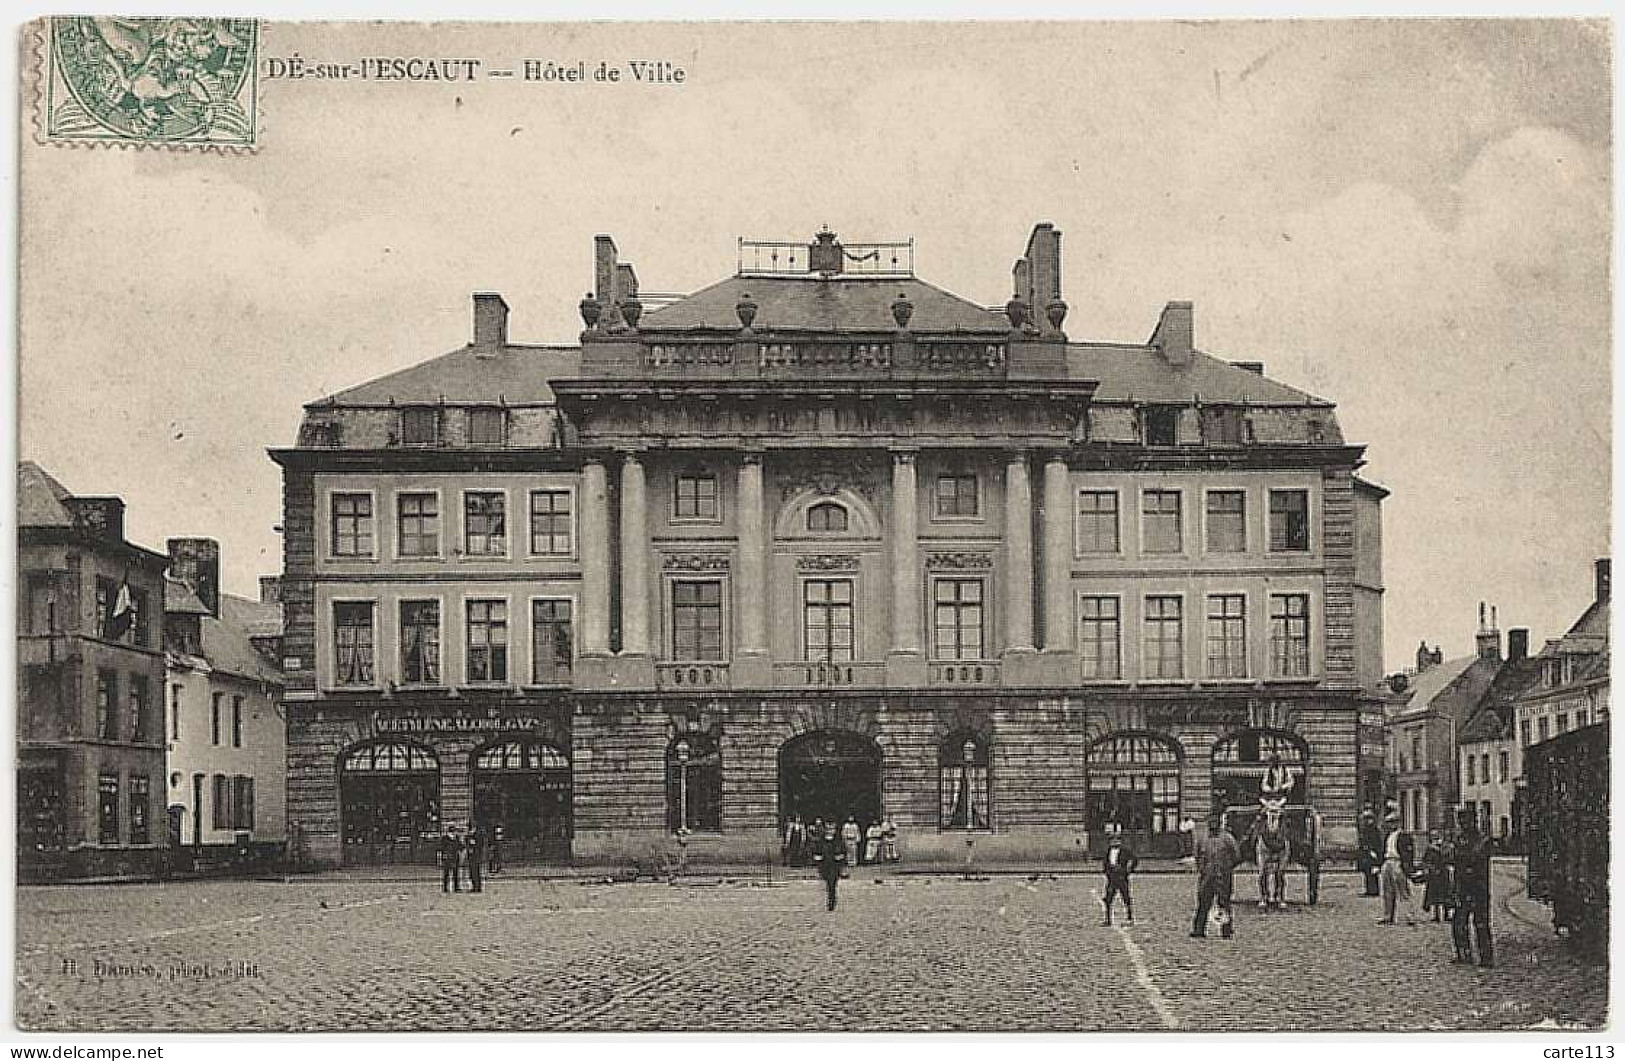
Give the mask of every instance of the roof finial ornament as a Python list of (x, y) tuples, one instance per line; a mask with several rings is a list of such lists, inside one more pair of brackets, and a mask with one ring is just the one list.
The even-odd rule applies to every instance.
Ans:
[(759, 308), (757, 304), (751, 297), (750, 292), (744, 292), (736, 305), (736, 313), (743, 329), (747, 332), (751, 330)]
[(900, 291), (896, 299), (891, 306), (891, 310), (900, 330), (907, 330), (915, 306), (908, 298), (906, 292)]

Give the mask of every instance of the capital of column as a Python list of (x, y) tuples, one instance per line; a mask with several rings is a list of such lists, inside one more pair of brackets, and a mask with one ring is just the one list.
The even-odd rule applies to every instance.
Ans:
[(893, 459), (894, 465), (913, 465), (918, 454), (918, 451), (914, 449), (893, 449), (891, 452)]

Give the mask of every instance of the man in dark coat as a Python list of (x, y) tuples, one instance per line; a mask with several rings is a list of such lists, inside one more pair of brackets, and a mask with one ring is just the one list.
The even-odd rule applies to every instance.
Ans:
[(1102, 857), (1102, 869), (1106, 879), (1106, 887), (1104, 899), (1105, 914), (1103, 924), (1109, 927), (1112, 923), (1112, 910), (1115, 897), (1121, 895), (1127, 917), (1127, 923), (1132, 925), (1134, 921), (1130, 885), (1130, 876), (1137, 867), (1137, 858), (1133, 851), (1123, 843), (1120, 833), (1114, 831), (1109, 838), (1107, 851)]
[(837, 834), (835, 826), (831, 823), (825, 826), (824, 834), (817, 838), (813, 846), (813, 859), (820, 877), (824, 880), (827, 892), (827, 910), (832, 911), (836, 910), (838, 884), (847, 863), (847, 847), (842, 837)]
[(447, 828), (441, 835), (438, 851), (438, 858), (442, 872), (442, 892), (461, 892), (460, 872), (463, 844), (455, 828)]
[(1374, 812), (1368, 809), (1361, 812), (1358, 833), (1357, 867), (1364, 880), (1364, 896), (1377, 898), (1380, 894), (1379, 873), (1382, 860), (1380, 853), (1382, 845), (1382, 836), (1377, 824)]
[(1221, 936), (1226, 939), (1233, 938), (1233, 924), (1231, 904), (1234, 868), (1241, 860), (1240, 846), (1222, 815), (1215, 815), (1209, 822), (1209, 835), (1198, 845), (1195, 856), (1198, 874), (1198, 897), (1191, 938), (1206, 938), (1207, 919), (1215, 902), (1224, 913)]
[(1473, 963), (1472, 941), (1469, 936), (1469, 921), (1472, 922), (1478, 950), (1478, 963), (1486, 968), (1494, 965), (1494, 957), (1490, 918), (1491, 847), (1487, 839), (1478, 830), (1476, 819), (1471, 811), (1462, 811), (1458, 818), (1460, 834), (1454, 846), (1453, 865), (1458, 896), (1452, 926), (1456, 955), (1454, 962), (1464, 964)]
[(470, 828), (466, 842), (466, 853), (467, 873), (472, 892), (478, 893), (482, 891), (482, 865), (485, 852), (484, 830), (482, 826), (475, 825)]

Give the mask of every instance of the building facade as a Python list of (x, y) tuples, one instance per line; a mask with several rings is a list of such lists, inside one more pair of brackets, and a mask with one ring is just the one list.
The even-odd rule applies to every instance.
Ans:
[(178, 863), (199, 867), (252, 857), (276, 857), (286, 840), (286, 733), (281, 707), (280, 616), (276, 600), (250, 600), (220, 591), (218, 543), (211, 539), (187, 538), (167, 542), (171, 563), (164, 593), (168, 707), (166, 725), (168, 835)]
[(1380, 489), (1358, 478), (1363, 448), (1343, 442), (1331, 404), (1194, 349), (1192, 306), (1171, 302), (1145, 344), (1074, 343), (1063, 331), (1059, 232), (1039, 224), (1013, 271), (1013, 297), (995, 311), (916, 279), (911, 244), (842, 245), (827, 231), (808, 244), (742, 244), (737, 273), (689, 297), (640, 298), (636, 274), (600, 236), (579, 344), (529, 347), (508, 340), (508, 305), (496, 294), (475, 295), (472, 342), (445, 355), (308, 405), (296, 446), (271, 452), (284, 471), (288, 802), (302, 857), (319, 864), (424, 859), (442, 822), (501, 824), (512, 856), (593, 861), (656, 858), (681, 834), (694, 857), (750, 862), (775, 857), (788, 818), (892, 818), (912, 859), (961, 853), (968, 834), (980, 857), (1060, 856), (1120, 824), (1148, 850), (1177, 850), (1179, 822), (1257, 799), (1258, 781), (1274, 756), (1295, 769), (1294, 802), (1316, 806), (1334, 843), (1352, 843), (1359, 794), (1361, 711), (1372, 706), (1381, 671)]
[(161, 642), (162, 575), (169, 558), (124, 540), (124, 503), (117, 497), (76, 497), (33, 462), (21, 462), (18, 473), (19, 566), (17, 588), (18, 641), (17, 796), (19, 881), (148, 876), (158, 872), (163, 844), (163, 719), (164, 659)]

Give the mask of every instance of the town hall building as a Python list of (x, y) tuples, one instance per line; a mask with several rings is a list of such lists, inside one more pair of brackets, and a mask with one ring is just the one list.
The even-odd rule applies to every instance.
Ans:
[(742, 243), (735, 273), (690, 296), (640, 296), (636, 273), (600, 235), (578, 343), (540, 346), (510, 341), (507, 303), (493, 292), (473, 295), (472, 341), (439, 357), (306, 405), (296, 446), (272, 451), (284, 474), (284, 651), (290, 847), (311, 865), (430, 860), (443, 824), (501, 827), (508, 859), (602, 862), (658, 860), (681, 836), (691, 856), (724, 863), (774, 859), (788, 820), (892, 820), (906, 860), (946, 857), (974, 839), (978, 859), (1074, 856), (1120, 827), (1148, 852), (1178, 851), (1180, 823), (1256, 799), (1263, 771), (1276, 758), (1292, 770), (1291, 803), (1315, 807), (1329, 844), (1351, 846), (1361, 797), (1360, 717), (1374, 706), (1382, 673), (1381, 488), (1359, 478), (1363, 447), (1343, 441), (1333, 404), (1196, 349), (1192, 305), (1171, 301), (1144, 344), (1069, 339), (1058, 230), (1040, 223), (1014, 267), (1012, 297), (991, 309), (917, 278), (912, 243), (845, 245), (827, 231), (804, 243)]

